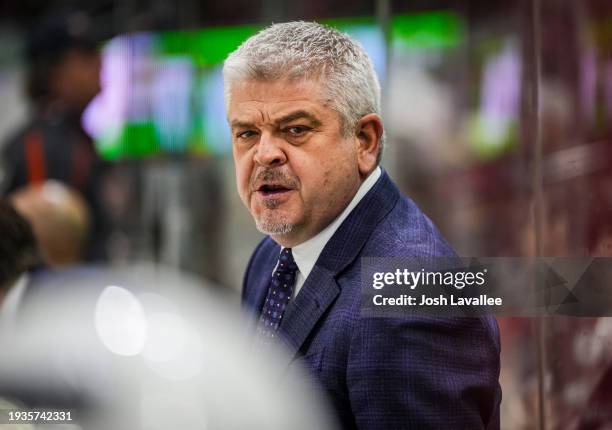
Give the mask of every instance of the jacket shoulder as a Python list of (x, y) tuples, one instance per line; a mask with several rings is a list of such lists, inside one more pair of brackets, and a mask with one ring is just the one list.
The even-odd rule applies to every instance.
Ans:
[(436, 257), (453, 257), (457, 255), (433, 223), (418, 207), (411, 199), (402, 195), (394, 207), (377, 226), (369, 239), (362, 256), (413, 256)]

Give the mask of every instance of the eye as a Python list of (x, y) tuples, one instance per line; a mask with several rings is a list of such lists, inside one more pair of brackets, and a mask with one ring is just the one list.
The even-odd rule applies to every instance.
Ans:
[(247, 131), (238, 132), (235, 136), (239, 139), (247, 139), (255, 135), (257, 133), (251, 130), (247, 130)]
[(306, 126), (298, 125), (299, 126), (294, 126), (288, 127), (284, 129), (285, 132), (294, 137), (299, 137), (304, 135), (311, 130), (310, 129), (310, 128)]

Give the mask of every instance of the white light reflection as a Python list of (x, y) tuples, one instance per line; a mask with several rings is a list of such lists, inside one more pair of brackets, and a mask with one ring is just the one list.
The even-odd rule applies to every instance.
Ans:
[(198, 375), (202, 370), (204, 357), (202, 340), (198, 332), (189, 322), (179, 315), (165, 312), (151, 314), (147, 316), (148, 333), (147, 340), (143, 350), (142, 355), (147, 366), (159, 375), (170, 380), (184, 380)]
[(187, 341), (186, 334), (185, 321), (176, 315), (168, 313), (159, 313), (148, 316), (149, 335), (145, 344), (142, 354), (145, 359), (154, 362), (165, 362), (177, 359), (185, 347)]
[(97, 335), (106, 348), (117, 355), (132, 356), (141, 353), (145, 344), (147, 333), (147, 328), (145, 315), (142, 305), (134, 295), (124, 288), (116, 286), (107, 286), (97, 300), (95, 311), (95, 327)]

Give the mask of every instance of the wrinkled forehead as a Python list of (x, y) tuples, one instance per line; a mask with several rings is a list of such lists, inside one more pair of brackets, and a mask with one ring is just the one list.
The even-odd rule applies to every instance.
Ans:
[(258, 79), (238, 80), (231, 83), (226, 94), (226, 103), (228, 118), (247, 108), (264, 108), (269, 109), (273, 107), (281, 108), (300, 105), (305, 108), (316, 110), (320, 109), (324, 110), (331, 107), (331, 100), (327, 97), (323, 82), (312, 79), (298, 79), (285, 78), (278, 80), (262, 80)]
[(225, 87), (225, 97), (226, 107), (228, 107), (233, 98), (257, 91), (263, 89), (282, 88), (282, 92), (289, 94), (292, 93), (292, 89), (308, 93), (309, 96), (317, 96), (321, 102), (326, 104), (330, 102), (327, 92), (327, 88), (324, 75), (299, 75), (295, 76), (290, 74), (278, 78), (250, 77), (242, 79), (238, 78), (232, 79), (226, 78), (224, 83)]

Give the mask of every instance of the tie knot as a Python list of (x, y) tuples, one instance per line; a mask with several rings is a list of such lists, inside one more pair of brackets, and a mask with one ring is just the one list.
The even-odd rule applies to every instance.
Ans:
[(289, 273), (290, 272), (295, 272), (299, 269), (293, 257), (292, 252), (290, 248), (285, 248), (281, 251), (277, 268), (277, 271)]

